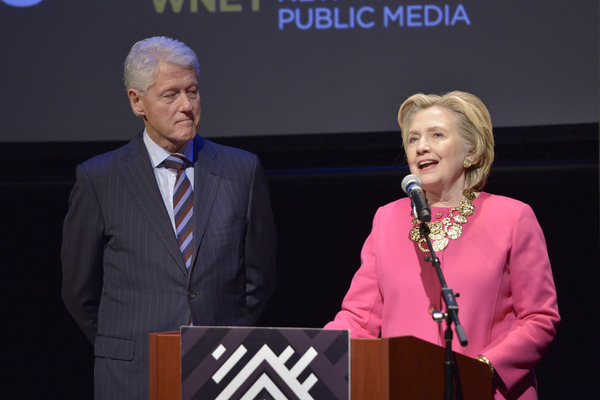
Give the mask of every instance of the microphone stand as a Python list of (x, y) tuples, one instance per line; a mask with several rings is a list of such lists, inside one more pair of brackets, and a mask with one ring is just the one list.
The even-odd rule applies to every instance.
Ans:
[(444, 389), (444, 400), (453, 400), (454, 378), (455, 364), (452, 349), (452, 337), (453, 339), (452, 325), (454, 322), (456, 331), (459, 341), (462, 346), (466, 346), (468, 342), (464, 329), (460, 323), (458, 317), (458, 306), (455, 298), (460, 294), (454, 294), (453, 290), (447, 287), (441, 268), (439, 259), (435, 254), (429, 235), (430, 231), (428, 226), (425, 222), (421, 222), (420, 227), (420, 233), (426, 240), (431, 256), (427, 255), (424, 260), (431, 262), (436, 271), (439, 280), (441, 285), (441, 292), (443, 300), (446, 306), (446, 313), (434, 313), (434, 320), (439, 323), (444, 318), (446, 319), (445, 342), (445, 355), (444, 370), (445, 374)]

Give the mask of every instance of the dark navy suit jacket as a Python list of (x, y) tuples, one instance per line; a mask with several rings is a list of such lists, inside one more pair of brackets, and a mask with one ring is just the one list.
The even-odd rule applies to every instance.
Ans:
[(248, 152), (216, 144), (198, 136), (194, 140), (194, 229), (195, 250), (190, 270), (186, 268), (141, 135), (115, 151), (94, 157), (78, 166), (76, 182), (69, 200), (69, 210), (64, 223), (62, 252), (63, 276), (62, 296), (67, 308), (94, 346), (95, 357), (95, 399), (148, 399), (148, 359), (149, 333), (176, 330), (189, 323), (191, 317), (195, 325), (256, 325), (275, 284), (275, 259), (276, 235), (266, 180), (258, 158)]

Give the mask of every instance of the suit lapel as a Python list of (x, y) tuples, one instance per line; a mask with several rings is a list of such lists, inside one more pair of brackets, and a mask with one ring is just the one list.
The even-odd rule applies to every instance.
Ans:
[(221, 179), (221, 173), (223, 166), (221, 162), (218, 158), (218, 154), (214, 146), (208, 141), (198, 135), (194, 141), (194, 234), (195, 250), (192, 265), (195, 264), (201, 242), (207, 227), (209, 217), (217, 194)]
[(179, 249), (173, 228), (158, 187), (148, 154), (141, 135), (131, 141), (122, 154), (121, 161), (122, 166), (119, 170), (128, 187), (132, 192), (132, 197), (137, 204), (139, 209), (146, 219), (149, 224), (168, 250), (182, 271), (187, 275), (188, 272), (183, 261), (183, 258)]

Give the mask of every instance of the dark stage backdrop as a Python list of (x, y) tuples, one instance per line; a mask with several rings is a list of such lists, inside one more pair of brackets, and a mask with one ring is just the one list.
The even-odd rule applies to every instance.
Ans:
[[(217, 137), (368, 132), (386, 132), (396, 129), (396, 112), (403, 99), (416, 92), (438, 93), (461, 88), (479, 95), (490, 109), (496, 127), (505, 127), (589, 123), (598, 121), (598, 91), (599, 5), (597, 0), (539, 0), (517, 1), (495, 0), (233, 0), (0, 0), (1, 76), (2, 81), (0, 142), (127, 140), (141, 125), (131, 113), (121, 79), (123, 61), (133, 42), (153, 35), (167, 35), (184, 41), (197, 51), (200, 60), (203, 107), (202, 136)], [(9, 4), (33, 5), (29, 7), (16, 7)]]

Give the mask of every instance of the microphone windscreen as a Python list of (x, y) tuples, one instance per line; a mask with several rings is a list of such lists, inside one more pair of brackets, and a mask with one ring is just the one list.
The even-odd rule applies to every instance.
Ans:
[(413, 174), (408, 174), (410, 175), (405, 176), (402, 181), (401, 184), (402, 189), (407, 195), (408, 193), (408, 188), (413, 185), (421, 186), (421, 181), (419, 177)]

